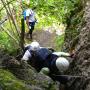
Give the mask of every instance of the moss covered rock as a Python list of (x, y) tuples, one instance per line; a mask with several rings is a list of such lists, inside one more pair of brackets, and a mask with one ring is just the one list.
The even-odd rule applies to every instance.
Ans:
[[(5, 55), (5, 52), (2, 56), (2, 53), (0, 53), (1, 59), (0, 57), (1, 65), (0, 63), (1, 68), (3, 65), (4, 69), (5, 70), (1, 69), (0, 72), (0, 85), (2, 89), (7, 90), (58, 90), (58, 85), (56, 84), (55, 83), (51, 78), (43, 74), (39, 73), (36, 72), (34, 68), (32, 68), (29, 64), (25, 63), (19, 63), (21, 62), (17, 60), (13, 57), (8, 56), (10, 55)], [(7, 70), (9, 71), (6, 71)]]
[(0, 87), (1, 89), (0, 90), (30, 90), (30, 88), (29, 88), (25, 85), (26, 84), (16, 78), (13, 74), (8, 71), (1, 69), (0, 70)]
[[(85, 0), (86, 4), (85, 3), (85, 8), (81, 10), (84, 10), (84, 14), (82, 19), (81, 19), (80, 23), (76, 23), (76, 25), (74, 28), (76, 28), (78, 30), (79, 27), (80, 30), (80, 31), (78, 35), (78, 39), (76, 43), (76, 45), (74, 42), (75, 57), (72, 63), (71, 64), (67, 74), (73, 75), (76, 76), (74, 75), (78, 76), (82, 76), (78, 78), (72, 78), (72, 80), (70, 80), (68, 84), (69, 86), (69, 88), (65, 90), (90, 90), (90, 77), (89, 79), (90, 75), (90, 2), (89, 0)], [(71, 36), (69, 32), (67, 35), (68, 35), (67, 40), (73, 40), (72, 38), (70, 39), (69, 36)], [(69, 51), (70, 49), (72, 46), (72, 45), (73, 44), (69, 43), (66, 45), (69, 46)], [(75, 14), (77, 15), (81, 12), (77, 13)], [(74, 25), (72, 22), (71, 26)], [(79, 25), (81, 25), (81, 29), (79, 26)], [(84, 1), (84, 0), (81, 0), (83, 1)], [(78, 26), (77, 28), (76, 26), (77, 26)], [(73, 34), (72, 32), (71, 34)], [(83, 24), (80, 24), (81, 23)]]

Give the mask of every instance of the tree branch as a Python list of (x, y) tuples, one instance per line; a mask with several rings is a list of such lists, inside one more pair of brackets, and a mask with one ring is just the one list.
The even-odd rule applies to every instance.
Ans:
[(4, 30), (6, 29), (2, 26), (1, 25), (1, 29), (10, 37), (19, 45), (19, 42), (8, 32), (10, 31)]

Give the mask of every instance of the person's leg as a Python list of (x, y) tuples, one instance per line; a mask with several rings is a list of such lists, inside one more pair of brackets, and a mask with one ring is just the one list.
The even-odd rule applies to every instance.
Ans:
[(49, 75), (52, 79), (52, 80), (60, 82), (59, 89), (60, 90), (68, 90), (67, 84), (68, 80), (68, 77), (61, 76), (57, 75), (51, 75), (53, 74)]
[(32, 22), (29, 22), (29, 38), (32, 39), (32, 28), (31, 30), (32, 26)]
[(34, 29), (35, 23), (36, 22), (30, 22), (30, 28), (29, 32), (30, 36), (30, 39), (32, 39), (32, 33)]
[(34, 29), (34, 26), (31, 26), (30, 33), (30, 37), (32, 40), (32, 33)]
[(50, 76), (53, 80), (58, 81), (63, 84), (65, 84), (69, 81), (68, 77), (56, 75), (51, 74), (53, 75)]

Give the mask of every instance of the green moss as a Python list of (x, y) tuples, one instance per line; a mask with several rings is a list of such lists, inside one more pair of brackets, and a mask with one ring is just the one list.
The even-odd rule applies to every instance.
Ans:
[(8, 71), (1, 69), (0, 70), (0, 85), (3, 90), (31, 90), (27, 88), (29, 87), (26, 87), (24, 83), (16, 78), (13, 74)]
[(65, 31), (65, 39), (64, 50), (68, 52), (69, 51), (70, 51), (74, 50), (76, 45), (77, 45), (78, 41), (78, 37), (80, 33), (80, 31), (83, 25), (83, 20), (84, 22), (83, 17), (84, 12), (82, 7), (80, 10), (76, 10), (79, 12), (76, 12), (76, 13), (72, 15), (71, 19), (66, 20), (70, 22)]

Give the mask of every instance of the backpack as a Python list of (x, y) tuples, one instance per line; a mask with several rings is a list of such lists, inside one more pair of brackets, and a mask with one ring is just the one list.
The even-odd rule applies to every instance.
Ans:
[[(26, 14), (27, 10), (24, 10), (22, 14), (23, 14), (24, 20), (26, 20)], [(29, 15), (32, 15), (33, 11), (30, 9), (31, 14)]]
[(44, 61), (49, 57), (47, 56), (51, 55), (51, 51), (50, 50), (45, 48), (40, 48), (42, 49), (37, 50), (35, 54), (36, 54), (36, 55), (40, 61)]
[(26, 10), (24, 10), (22, 14), (23, 14), (24, 20), (26, 20)]

